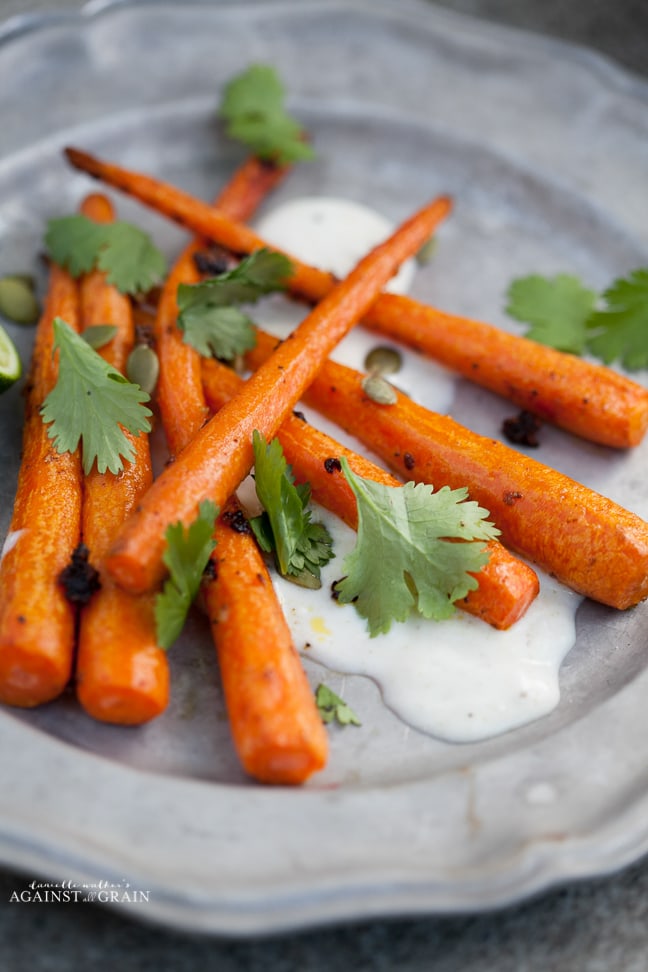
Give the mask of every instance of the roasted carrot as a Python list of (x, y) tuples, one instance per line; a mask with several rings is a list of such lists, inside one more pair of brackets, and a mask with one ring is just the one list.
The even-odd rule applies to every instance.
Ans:
[(233, 174), (215, 200), (214, 207), (227, 214), (231, 219), (243, 222), (251, 218), (271, 191), (279, 185), (291, 170), (291, 165), (277, 163), (250, 155)]
[[(502, 331), (487, 324), (446, 313), (398, 295), (382, 294), (367, 312), (362, 323), (432, 357), (472, 381), (504, 397), (575, 434), (601, 444), (623, 449), (639, 444), (648, 426), (648, 390), (607, 368)], [(150, 177), (104, 162), (76, 149), (66, 149), (68, 159), (76, 167), (115, 186), (175, 220), (239, 254), (250, 252), (268, 244), (255, 233), (175, 188)], [(297, 271), (289, 283), (291, 290), (311, 301), (320, 300), (335, 283), (331, 275), (297, 262)]]
[[(160, 373), (156, 397), (168, 447), (172, 455), (177, 455), (194, 436), (208, 416), (201, 381), (199, 353), (185, 341), (176, 324), (178, 315), (177, 290), (180, 283), (192, 284), (201, 279), (195, 258), (208, 245), (204, 239), (197, 238), (187, 245), (175, 263), (163, 286), (156, 314), (154, 330), (156, 349), (160, 363)], [(241, 165), (216, 199), (215, 205), (235, 219), (245, 220), (250, 217), (265, 196), (285, 176), (289, 167), (266, 163), (252, 156)]]
[(607, 367), (595, 364), (479, 321), (448, 314), (405, 297), (399, 297), (395, 303), (387, 292), (365, 318), (365, 322), (373, 331), (386, 335), (430, 357), (474, 383), (507, 399), (547, 421), (590, 441), (616, 448), (634, 447), (640, 443), (648, 427), (648, 389)]
[[(277, 434), (287, 461), (291, 465), (296, 481), (310, 483), (313, 499), (337, 515), (353, 529), (357, 529), (357, 503), (352, 490), (340, 470), (338, 459), (343, 455), (356, 474), (388, 486), (400, 486), (401, 482), (376, 464), (343, 446), (327, 435), (294, 414), (286, 417)], [(509, 553), (500, 543), (493, 541), (487, 545), (489, 561), (476, 576), (480, 586), (456, 605), (499, 629), (507, 629), (522, 617), (539, 592), (538, 577), (529, 566)], [(243, 380), (230, 369), (214, 359), (203, 359), (203, 377), (207, 402), (215, 412), (240, 390)]]
[[(203, 584), (203, 601), (209, 615), (234, 745), (245, 771), (258, 781), (276, 784), (300, 784), (325, 764), (328, 752), (327, 737), (310, 688), (263, 559), (250, 533), (234, 529), (241, 521), (235, 499), (230, 499), (215, 528), (217, 545), (212, 561), (216, 574)], [(174, 322), (177, 314), (175, 295), (179, 281), (188, 283), (198, 279), (195, 257), (206, 244), (198, 238), (185, 249), (165, 286), (156, 321), (157, 346), (164, 382), (157, 396), (169, 446), (176, 454), (191, 440), (203, 421), (205, 409), (199, 362), (201, 357), (183, 341)], [(247, 218), (288, 168), (272, 167), (251, 157), (240, 167), (217, 198), (217, 205), (240, 218)]]
[[(163, 712), (169, 700), (169, 667), (166, 653), (157, 646), (152, 596), (135, 597), (120, 589), (103, 570), (102, 560), (119, 527), (152, 481), (150, 450), (146, 434), (128, 435), (135, 451), (134, 457), (119, 474), (97, 472), (96, 465), (84, 478), (82, 536), (92, 561), (99, 569), (101, 588), (81, 611), (76, 666), (76, 689), (79, 700), (88, 714), (101, 721), (129, 725), (142, 724)], [(98, 351), (117, 370), (124, 372), (128, 355), (133, 346), (135, 333), (130, 299), (108, 283), (103, 272), (94, 269), (80, 280), (81, 324), (82, 331), (98, 324), (110, 324), (117, 327), (116, 335)], [(81, 211), (96, 222), (110, 222), (114, 217), (113, 207), (106, 197), (93, 193), (82, 202)]]
[(60, 316), (74, 329), (78, 329), (78, 290), (76, 284), (65, 271), (52, 264), (47, 299), (38, 325), (26, 393), (26, 418), (23, 435), (23, 452), (13, 513), (0, 569), (0, 701), (20, 707), (31, 707), (55, 698), (63, 691), (71, 675), (74, 649), (76, 610), (66, 597), (59, 580), (60, 573), (68, 565), (80, 539), (81, 515), (81, 467), (78, 453), (57, 453), (41, 418), (40, 407), (56, 381), (58, 363), (52, 356), (53, 318)]
[(274, 784), (300, 784), (325, 765), (328, 753), (328, 739), (310, 687), (260, 552), (236, 500), (230, 499), (217, 522), (215, 534), (217, 544), (211, 559), (215, 576), (203, 583), (203, 597), (217, 649), (223, 689), (235, 748), (245, 771), (258, 781)]
[(210, 420), (155, 482), (121, 532), (107, 558), (107, 568), (115, 580), (134, 593), (150, 589), (163, 577), (164, 530), (169, 523), (180, 520), (186, 525), (195, 517), (199, 502), (208, 497), (221, 507), (253, 465), (252, 433), (256, 429), (270, 439), (312, 379), (328, 354), (361, 316), (401, 263), (415, 252), (429, 236), (439, 217), (438, 203), (432, 203), (410, 218), (385, 242), (373, 250), (310, 314), (245, 385), (239, 394)]
[[(356, 437), (392, 469), (411, 480), (440, 486), (468, 487), (471, 497), (485, 507), (501, 532), (501, 543), (526, 557), (577, 592), (618, 609), (628, 608), (648, 596), (648, 523), (608, 499), (555, 470), (500, 443), (471, 432), (447, 416), (436, 415), (399, 392), (394, 405), (381, 405), (369, 399), (363, 390), (361, 374), (329, 360), (303, 395), (303, 400)], [(251, 357), (263, 358), (261, 343)]]

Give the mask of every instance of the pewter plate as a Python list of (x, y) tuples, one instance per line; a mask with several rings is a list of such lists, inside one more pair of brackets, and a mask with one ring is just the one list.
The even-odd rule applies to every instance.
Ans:
[[(647, 261), (648, 87), (588, 52), (443, 12), (412, 0), (272, 0), (234, 3), (90, 3), (81, 14), (13, 19), (0, 34), (0, 96), (3, 116), (0, 170), (0, 273), (36, 268), (45, 218), (72, 210), (89, 184), (66, 168), (59, 151), (68, 142), (162, 176), (209, 199), (242, 155), (223, 139), (213, 116), (223, 82), (253, 61), (276, 64), (290, 93), (291, 106), (313, 134), (319, 160), (299, 168), (279, 191), (276, 200), (313, 192), (358, 198), (396, 220), (439, 191), (455, 195), (456, 211), (442, 230), (435, 263), (417, 279), (416, 295), (449, 310), (513, 327), (502, 311), (509, 279), (523, 272), (572, 271), (596, 287)], [(551, 716), (487, 742), (452, 746), (406, 728), (386, 707), (371, 680), (326, 673), (327, 681), (364, 715), (362, 730), (332, 730), (330, 767), (300, 791), (256, 786), (242, 776), (232, 751), (207, 632), (197, 616), (173, 653), (174, 696), (170, 711), (154, 724), (134, 731), (96, 725), (79, 712), (72, 695), (34, 712), (1, 711), (0, 857), (5, 864), (58, 881), (107, 882), (147, 891), (148, 904), (127, 906), (130, 917), (221, 934), (253, 934), (368, 917), (475, 911), (507, 904), (568, 879), (606, 873), (636, 859), (648, 849), (646, 608), (619, 614), (586, 602), (578, 614), (578, 641), (561, 669), (561, 702)], [(547, 429), (541, 458), (648, 516), (645, 448), (617, 455)], [(1, 526), (6, 533), (19, 461), (21, 400), (18, 386), (0, 398)], [(459, 384), (452, 413), (479, 432), (494, 436), (510, 405)], [(184, 237), (130, 200), (119, 199), (119, 215), (146, 226), (171, 256)], [(11, 328), (24, 356), (29, 353), (30, 331)], [(307, 662), (314, 683), (323, 673)]]

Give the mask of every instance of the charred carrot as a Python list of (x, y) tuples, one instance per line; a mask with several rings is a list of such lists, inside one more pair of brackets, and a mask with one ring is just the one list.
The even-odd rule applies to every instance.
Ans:
[(249, 775), (262, 782), (274, 784), (300, 784), (325, 765), (328, 753), (327, 735), (317, 709), (314, 698), (260, 552), (237, 502), (231, 499), (217, 522), (215, 534), (217, 544), (212, 557), (214, 577), (203, 584), (203, 596), (217, 650), (224, 694), (234, 744), (243, 767)]
[[(286, 417), (277, 434), (287, 461), (291, 465), (296, 481), (310, 483), (313, 499), (338, 516), (352, 528), (357, 530), (357, 501), (341, 471), (338, 457), (345, 456), (354, 472), (363, 477), (390, 486), (400, 486), (401, 482), (377, 465), (338, 443), (330, 437), (294, 414)], [(499, 629), (507, 629), (522, 617), (539, 592), (539, 583), (536, 573), (523, 562), (509, 553), (499, 542), (488, 543), (489, 561), (476, 576), (480, 586), (459, 603), (459, 607)], [(208, 405), (217, 411), (240, 390), (243, 380), (230, 369), (214, 359), (204, 359), (203, 364), (203, 378)]]
[(58, 454), (41, 419), (40, 407), (56, 381), (58, 364), (52, 356), (53, 319), (60, 316), (74, 329), (78, 329), (78, 288), (65, 271), (52, 265), (47, 300), (38, 325), (26, 395), (26, 420), (23, 435), (23, 450), (14, 508), (0, 568), (0, 701), (22, 707), (31, 707), (58, 697), (71, 676), (74, 647), (76, 610), (66, 597), (58, 577), (68, 565), (80, 540), (81, 512), (81, 467), (78, 453)]
[[(487, 324), (448, 314), (399, 295), (382, 294), (366, 314), (362, 323), (430, 356), (469, 379), (579, 436), (610, 447), (625, 448), (639, 444), (648, 428), (648, 391), (638, 384), (606, 368), (504, 332)], [(199, 232), (236, 253), (248, 253), (268, 244), (246, 227), (237, 224), (192, 197), (158, 180), (102, 161), (76, 149), (65, 150), (72, 165), (123, 190), (176, 221)], [(335, 285), (331, 275), (297, 262), (297, 271), (289, 283), (291, 290), (310, 301), (318, 301)]]
[(438, 204), (432, 203), (410, 218), (385, 242), (373, 250), (310, 314), (245, 385), (237, 396), (213, 417), (155, 482), (121, 532), (107, 558), (107, 568), (115, 580), (134, 593), (150, 589), (163, 577), (162, 558), (166, 525), (179, 520), (186, 525), (195, 517), (199, 502), (208, 497), (221, 507), (253, 465), (252, 433), (255, 429), (270, 439), (312, 379), (328, 354), (361, 316), (401, 263), (415, 252), (429, 236), (438, 219)]
[[(162, 289), (155, 319), (154, 333), (160, 369), (156, 398), (168, 446), (172, 455), (178, 454), (193, 437), (208, 417), (201, 381), (199, 353), (185, 341), (176, 325), (178, 313), (177, 290), (180, 283), (196, 283), (201, 277), (195, 260), (207, 244), (204, 239), (198, 238), (187, 245), (171, 270)], [(237, 170), (216, 199), (215, 205), (235, 219), (245, 220), (251, 216), (268, 192), (278, 184), (288, 171), (288, 166), (278, 166), (250, 156)]]
[(365, 322), (373, 331), (386, 335), (430, 357), (474, 383), (510, 400), (520, 407), (583, 438), (611, 447), (622, 448), (633, 447), (640, 443), (648, 427), (648, 389), (612, 370), (478, 321), (449, 314), (401, 296), (395, 302), (387, 292), (365, 318)]
[[(240, 507), (232, 497), (218, 521), (215, 534), (217, 545), (212, 560), (215, 575), (203, 584), (203, 601), (210, 619), (233, 740), (244, 770), (255, 779), (270, 784), (299, 784), (325, 765), (328, 751), (327, 738), (316, 704), (262, 557), (250, 533)], [(202, 423), (204, 404), (200, 368), (193, 370), (200, 356), (182, 341), (175, 325), (177, 283), (197, 280), (196, 257), (206, 244), (198, 238), (185, 249), (163, 292), (157, 318), (158, 350), (166, 379), (160, 404), (168, 442), (173, 452), (178, 452), (190, 441)], [(287, 170), (250, 158), (240, 167), (217, 198), (216, 205), (238, 218), (246, 219)], [(185, 369), (184, 381), (178, 382), (178, 364)], [(186, 405), (187, 398), (201, 408)]]
[(156, 399), (168, 448), (172, 456), (177, 455), (194, 436), (207, 419), (208, 415), (200, 381), (200, 354), (184, 340), (176, 324), (178, 313), (176, 292), (180, 283), (194, 283), (200, 279), (193, 257), (199, 248), (197, 244), (190, 244), (175, 262), (163, 285), (154, 324), (155, 347), (160, 364), (160, 371), (156, 391)]
[[(81, 611), (76, 666), (76, 689), (79, 700), (86, 711), (97, 720), (125, 725), (141, 724), (160, 714), (167, 707), (169, 695), (169, 668), (166, 653), (157, 646), (152, 598), (148, 596), (134, 597), (117, 586), (103, 570), (102, 559), (121, 524), (152, 480), (150, 452), (147, 435), (129, 436), (135, 450), (134, 458), (118, 476), (110, 472), (98, 473), (96, 465), (84, 479), (82, 534), (92, 562), (99, 567), (101, 588)], [(130, 299), (107, 282), (104, 272), (94, 270), (80, 280), (81, 324), (83, 331), (100, 323), (117, 327), (116, 335), (98, 351), (116, 369), (123, 372), (134, 341), (134, 325)], [(112, 205), (106, 197), (94, 193), (82, 202), (82, 213), (98, 222), (110, 222), (114, 217)]]
[(227, 214), (231, 219), (243, 222), (251, 218), (271, 191), (279, 185), (287, 175), (291, 168), (290, 164), (281, 164), (250, 155), (233, 174), (215, 200), (214, 207)]
[(306, 402), (360, 440), (397, 473), (415, 481), (453, 488), (467, 486), (471, 497), (490, 511), (490, 517), (501, 531), (501, 543), (529, 559), (579, 593), (621, 610), (631, 606), (648, 596), (648, 524), (633, 513), (557, 471), (498, 442), (473, 433), (449, 418), (431, 412), (398, 392), (394, 405), (381, 405), (369, 399), (362, 389), (362, 376), (345, 366), (328, 361), (303, 396)]

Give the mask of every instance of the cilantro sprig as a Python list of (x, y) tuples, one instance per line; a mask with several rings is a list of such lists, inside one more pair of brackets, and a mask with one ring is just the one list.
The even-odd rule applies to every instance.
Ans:
[(532, 275), (514, 280), (509, 287), (507, 311), (513, 318), (532, 326), (526, 333), (527, 337), (555, 348), (576, 354), (590, 353), (608, 365), (618, 360), (629, 371), (648, 367), (648, 269), (636, 269), (626, 276), (617, 279), (600, 295), (588, 288), (576, 276), (561, 274), (551, 277)]
[(334, 585), (340, 603), (353, 603), (361, 616), (366, 618), (371, 637), (388, 632), (393, 621), (405, 621), (415, 607), (425, 618), (443, 620), (454, 614), (454, 603), (477, 587), (477, 580), (471, 575), (479, 571), (489, 559), (483, 541), (491, 540), (500, 532), (487, 518), (488, 512), (472, 501), (467, 501), (467, 490), (444, 487), (435, 492), (429, 485), (408, 483), (398, 487), (386, 486), (354, 475), (345, 458), (340, 458), (343, 472), (356, 497), (358, 510), (358, 535), (355, 547), (343, 562), (344, 577)]
[(188, 612), (197, 594), (209, 558), (216, 545), (213, 535), (215, 522), (218, 511), (216, 505), (209, 499), (200, 503), (198, 515), (186, 531), (180, 522), (169, 525), (165, 533), (166, 545), (163, 560), (169, 571), (170, 575), (165, 582), (163, 589), (156, 597), (154, 610), (158, 645), (164, 649), (169, 649), (181, 633)]
[(265, 438), (255, 429), (253, 436), (255, 484), (257, 495), (264, 508), (264, 513), (250, 520), (250, 525), (262, 550), (274, 554), (279, 572), (284, 576), (295, 580), (305, 586), (316, 588), (321, 585), (320, 568), (333, 557), (332, 539), (326, 527), (319, 523), (313, 523), (309, 509), (310, 491), (308, 484), (295, 485), (290, 466), (286, 462), (279, 439), (274, 439), (268, 444)]
[(58, 317), (53, 320), (54, 339), (53, 348), (59, 350), (58, 381), (43, 403), (41, 410), (44, 423), (50, 426), (48, 433), (58, 453), (73, 452), (81, 442), (83, 469), (88, 474), (96, 460), (98, 472), (119, 473), (123, 468), (123, 460), (132, 461), (135, 453), (134, 446), (123, 430), (136, 434), (149, 431), (151, 411), (144, 404), (151, 397), (137, 385), (131, 383), (109, 364), (79, 335), (78, 336), (62, 318)]
[(340, 725), (345, 726), (349, 725), (360, 726), (361, 722), (352, 708), (339, 696), (321, 682), (316, 688), (315, 697), (316, 704), (322, 720), (326, 724), (336, 722)]
[(227, 135), (233, 139), (242, 142), (258, 156), (282, 164), (314, 158), (313, 150), (304, 137), (303, 130), (299, 123), (286, 112), (284, 104), (285, 94), (283, 85), (276, 71), (268, 65), (255, 64), (231, 80), (225, 87), (219, 113), (225, 122)]
[(550, 279), (539, 275), (532, 275), (514, 280), (509, 287), (507, 312), (513, 317), (532, 326), (525, 334), (528, 338), (566, 352), (581, 354), (585, 351), (588, 337), (587, 320), (595, 308), (597, 297), (596, 292), (585, 287), (575, 275), (559, 274)]
[(48, 220), (45, 243), (54, 262), (66, 268), (75, 278), (96, 268), (106, 272), (108, 282), (125, 294), (135, 294), (148, 291), (162, 279), (166, 271), (166, 261), (162, 253), (156, 248), (147, 234), (136, 226), (123, 221), (101, 224), (95, 222), (81, 213)]
[(603, 294), (604, 306), (589, 317), (587, 325), (593, 334), (588, 342), (589, 350), (607, 364), (619, 359), (629, 371), (648, 367), (648, 269), (637, 269), (624, 278), (617, 279)]
[(264, 247), (247, 257), (235, 268), (197, 284), (180, 284), (176, 295), (179, 310), (178, 325), (184, 334), (184, 340), (205, 357), (213, 356), (228, 362), (255, 346), (256, 336), (253, 322), (237, 305), (255, 302), (266, 294), (283, 290), (292, 271), (292, 262), (282, 254)]

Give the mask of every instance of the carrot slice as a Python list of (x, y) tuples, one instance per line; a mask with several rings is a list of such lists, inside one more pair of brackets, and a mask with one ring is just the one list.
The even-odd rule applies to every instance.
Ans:
[(186, 525), (195, 517), (199, 502), (208, 497), (221, 507), (253, 465), (252, 434), (255, 429), (270, 438), (313, 378), (328, 354), (366, 310), (402, 262), (416, 252), (430, 235), (444, 207), (434, 202), (410, 218), (385, 242), (373, 250), (310, 314), (245, 385), (239, 394), (210, 420), (155, 482), (121, 532), (106, 561), (109, 572), (123, 586), (135, 593), (150, 589), (163, 577), (164, 530), (169, 523), (179, 520)]
[[(204, 239), (198, 238), (187, 245), (172, 268), (161, 291), (154, 327), (156, 349), (160, 363), (160, 372), (156, 397), (162, 423), (170, 452), (174, 456), (185, 447), (208, 418), (208, 412), (202, 389), (199, 353), (186, 342), (176, 325), (178, 313), (177, 290), (180, 283), (196, 283), (201, 277), (196, 265), (196, 256), (208, 245)], [(289, 167), (265, 163), (255, 157), (250, 157), (241, 165), (216, 199), (215, 205), (235, 219), (243, 220), (250, 217), (264, 198), (285, 176)]]
[[(443, 312), (399, 295), (382, 294), (366, 312), (362, 323), (432, 357), (477, 384), (507, 398), (571, 432), (592, 441), (616, 448), (633, 447), (641, 441), (648, 427), (648, 389), (606, 368), (501, 331), (487, 324)], [(98, 159), (77, 149), (67, 148), (66, 155), (74, 166), (111, 184), (171, 218), (241, 255), (269, 244), (251, 230), (166, 183)], [(291, 291), (313, 302), (321, 299), (335, 285), (332, 275), (295, 261), (297, 271), (289, 283)]]
[(58, 365), (52, 354), (54, 317), (60, 316), (74, 329), (78, 329), (78, 292), (76, 284), (64, 270), (52, 264), (47, 299), (37, 329), (26, 396), (26, 418), (23, 436), (23, 453), (8, 538), (0, 567), (0, 701), (20, 707), (32, 707), (55, 698), (63, 691), (71, 675), (74, 651), (76, 610), (66, 598), (58, 579), (79, 543), (81, 522), (81, 466), (78, 452), (58, 454), (41, 418), (40, 407), (56, 381)]
[(215, 533), (217, 545), (211, 560), (216, 576), (203, 584), (203, 596), (217, 650), (224, 694), (235, 748), (246, 772), (259, 781), (274, 784), (300, 784), (325, 765), (328, 754), (328, 739), (309, 684), (260, 552), (249, 529), (241, 531), (242, 512), (237, 502), (231, 498), (217, 522)]
[[(135, 450), (134, 459), (118, 474), (97, 472), (96, 465), (84, 479), (82, 533), (91, 561), (99, 566), (101, 588), (81, 611), (76, 668), (76, 689), (79, 700), (88, 714), (101, 721), (125, 725), (139, 725), (157, 716), (167, 707), (169, 696), (169, 667), (166, 652), (157, 646), (152, 596), (135, 597), (120, 589), (103, 569), (102, 560), (119, 528), (152, 481), (151, 462), (148, 438), (144, 433), (134, 437), (126, 432)], [(104, 272), (96, 270), (84, 275), (80, 282), (82, 330), (101, 324), (117, 326), (117, 334), (98, 351), (117, 370), (124, 372), (128, 355), (133, 346), (135, 333), (130, 299), (107, 282)], [(81, 211), (96, 222), (110, 222), (114, 217), (112, 205), (106, 197), (93, 193), (82, 202)]]
[[(435, 414), (398, 392), (394, 405), (380, 405), (369, 399), (362, 389), (362, 375), (346, 367), (328, 360), (303, 396), (303, 400), (360, 440), (397, 473), (409, 479), (452, 488), (467, 486), (473, 499), (490, 511), (490, 516), (501, 531), (501, 543), (529, 559), (579, 593), (621, 610), (631, 606), (648, 597), (648, 523), (619, 505), (557, 471), (498, 442), (473, 433), (446, 416)], [(264, 349), (261, 343), (250, 355), (253, 361), (262, 359), (275, 342), (269, 338)]]
[[(310, 483), (313, 499), (336, 514), (353, 529), (357, 529), (357, 502), (351, 488), (342, 474), (337, 459), (344, 455), (356, 474), (388, 486), (399, 486), (402, 482), (377, 465), (338, 443), (332, 438), (293, 414), (286, 417), (277, 434), (287, 462), (291, 465), (296, 481)], [(480, 586), (457, 603), (458, 607), (499, 629), (507, 629), (522, 617), (539, 592), (538, 577), (529, 566), (511, 554), (499, 542), (488, 543), (489, 561), (476, 576)], [(230, 369), (214, 359), (203, 359), (203, 378), (207, 402), (212, 410), (218, 410), (240, 390), (243, 380)]]

